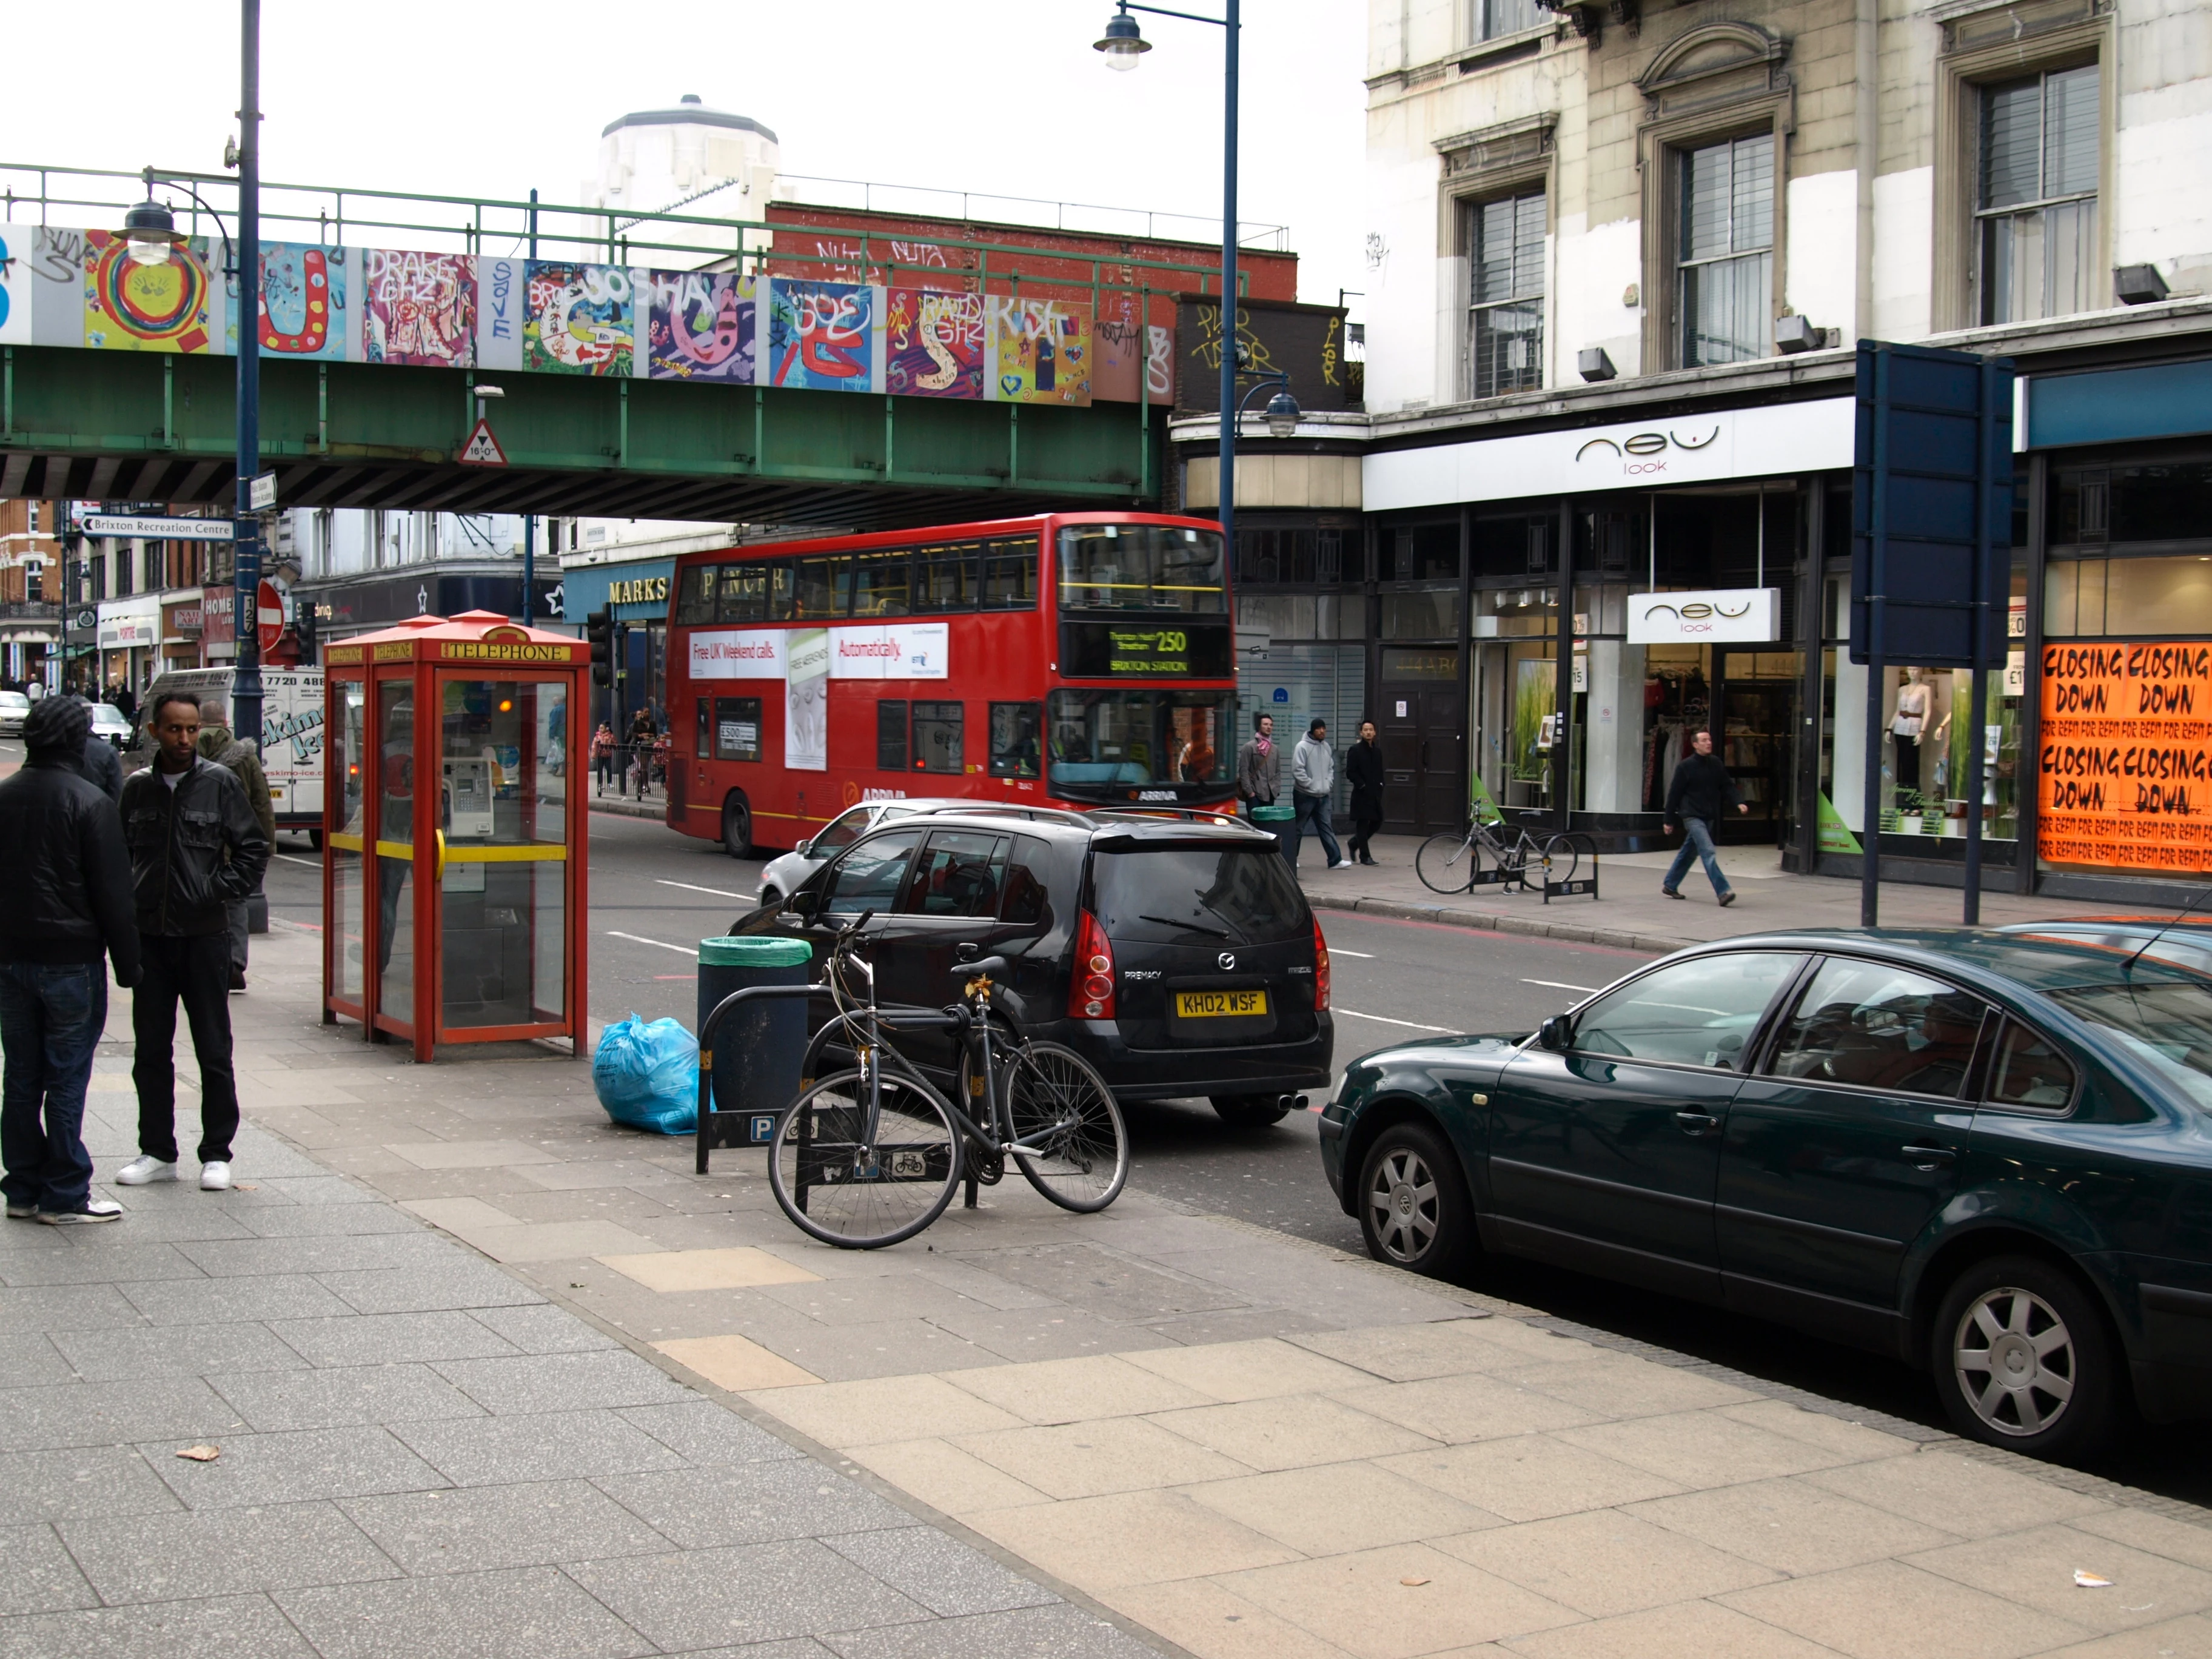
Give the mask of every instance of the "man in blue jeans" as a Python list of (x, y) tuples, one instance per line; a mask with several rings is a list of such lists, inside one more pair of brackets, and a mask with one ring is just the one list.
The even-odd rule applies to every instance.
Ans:
[(1679, 885), (1694, 856), (1701, 860), (1721, 906), (1730, 906), (1736, 898), (1719, 864), (1711, 830), (1729, 804), (1741, 815), (1748, 811), (1723, 761), (1714, 754), (1711, 733), (1702, 730), (1692, 736), (1693, 754), (1680, 762), (1668, 791), (1662, 830), (1670, 834), (1674, 822), (1684, 824), (1685, 838), (1662, 882), (1662, 893), (1671, 899), (1684, 899)]
[(1296, 746), (1293, 752), (1293, 796), (1296, 817), (1288, 839), (1287, 857), (1295, 872), (1304, 836), (1309, 825), (1320, 840), (1330, 872), (1349, 867), (1334, 834), (1331, 821), (1331, 797), (1334, 782), (1334, 759), (1328, 743), (1326, 721), (1317, 717), (1310, 722), (1308, 734)]
[(91, 717), (85, 703), (58, 695), (40, 700), (24, 722), (27, 763), (0, 785), (0, 1052), (4, 1052), (4, 1080), (0, 1082), (0, 1158), (8, 1217), (60, 1225), (112, 1221), (123, 1213), (115, 1201), (90, 1195), (91, 1164), (82, 1140), (82, 1120), (92, 1063), (107, 1012), (106, 955), (126, 988), (140, 977), (139, 941), (133, 915), (131, 871), (116, 805), (79, 771)]

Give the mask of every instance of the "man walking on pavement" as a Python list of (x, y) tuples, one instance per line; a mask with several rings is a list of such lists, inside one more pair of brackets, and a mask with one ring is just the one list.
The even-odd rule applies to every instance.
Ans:
[[(270, 789), (255, 744), (238, 739), (229, 729), (227, 708), (221, 698), (206, 698), (199, 703), (202, 725), (198, 751), (238, 778), (265, 839), (273, 850), (275, 823)], [(249, 899), (241, 899), (225, 907), (231, 943), (231, 968), (228, 990), (234, 994), (246, 991), (250, 927)]]
[(1383, 817), (1382, 798), (1383, 767), (1378, 744), (1376, 725), (1370, 720), (1363, 720), (1358, 729), (1358, 739), (1345, 757), (1345, 775), (1351, 786), (1349, 806), (1353, 821), (1353, 833), (1349, 842), (1348, 857), (1364, 866), (1372, 867), (1377, 863), (1371, 855), (1370, 842)]
[(111, 802), (119, 802), (123, 775), (120, 757), (109, 741), (89, 732), (90, 705), (79, 698), (87, 713), (87, 735), (79, 752), (77, 766), (80, 775), (100, 790)]
[(231, 1143), (239, 1122), (228, 998), (231, 945), (225, 908), (255, 891), (269, 862), (270, 845), (236, 776), (198, 753), (201, 711), (191, 696), (170, 692), (151, 703), (149, 720), (157, 747), (154, 764), (127, 779), (121, 806), (125, 836), (132, 869), (143, 963), (133, 1000), (134, 1079), (139, 1103), (139, 1156), (118, 1174), (118, 1184), (134, 1186), (176, 1178), (173, 1045), (178, 1003), (184, 1005), (202, 1078), (201, 1188), (216, 1192), (230, 1187)]
[(1238, 799), (1243, 804), (1248, 820), (1253, 808), (1274, 804), (1278, 792), (1279, 763), (1273, 744), (1273, 717), (1263, 713), (1255, 717), (1254, 735), (1238, 751), (1236, 775), (1236, 788)]
[(1711, 732), (1699, 730), (1692, 738), (1693, 754), (1680, 762), (1665, 800), (1663, 831), (1671, 834), (1674, 822), (1682, 823), (1686, 837), (1662, 882), (1662, 891), (1668, 898), (1684, 899), (1678, 887), (1693, 857), (1701, 860), (1721, 906), (1729, 906), (1736, 900), (1717, 860), (1712, 830), (1727, 806), (1732, 805), (1740, 814), (1748, 811), (1723, 762), (1714, 754)]
[(1316, 716), (1310, 723), (1307, 735), (1297, 744), (1293, 753), (1293, 792), (1296, 816), (1291, 835), (1289, 860), (1295, 872), (1304, 836), (1310, 821), (1321, 843), (1331, 872), (1349, 866), (1334, 835), (1331, 821), (1331, 797), (1334, 782), (1334, 758), (1327, 741), (1326, 722)]
[(0, 1158), (8, 1217), (59, 1225), (113, 1221), (123, 1212), (115, 1201), (89, 1194), (93, 1165), (82, 1140), (82, 1114), (93, 1061), (107, 1013), (107, 977), (101, 957), (112, 957), (118, 982), (127, 988), (137, 982), (141, 963), (120, 822), (113, 804), (77, 771), (89, 730), (89, 708), (74, 696), (40, 699), (24, 722), (25, 764), (0, 785), (0, 857), (11, 878), (0, 885), (0, 1050), (4, 1050), (4, 1081), (0, 1081)]

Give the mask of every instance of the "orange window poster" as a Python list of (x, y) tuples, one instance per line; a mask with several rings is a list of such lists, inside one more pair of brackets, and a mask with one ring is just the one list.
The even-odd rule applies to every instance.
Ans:
[(2040, 747), (2039, 756), (2039, 852), (2054, 863), (2114, 869), (2203, 872), (2212, 869), (2212, 643), (2113, 643), (2045, 646), (2042, 651)]

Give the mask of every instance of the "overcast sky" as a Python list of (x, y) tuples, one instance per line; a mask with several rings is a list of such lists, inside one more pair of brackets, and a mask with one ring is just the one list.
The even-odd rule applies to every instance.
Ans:
[[(687, 92), (775, 130), (785, 173), (932, 185), (1219, 216), (1223, 31), (1170, 18), (1139, 19), (1155, 48), (1135, 73), (1112, 74), (1091, 46), (1110, 13), (1110, 0), (860, 0), (771, 5), (751, 0), (675, 7), (550, 0), (498, 5), (399, 0), (368, 6), (265, 0), (263, 27), (264, 177), (274, 180), (475, 195), (574, 200), (605, 123), (630, 110), (666, 106)], [(216, 170), (234, 122), (239, 57), (234, 6), (105, 0), (90, 12), (58, 4), (11, 7), (5, 92), (0, 94), (0, 157), (12, 163)], [(1362, 0), (1246, 0), (1241, 219), (1289, 225), (1304, 301), (1324, 303), (1363, 283), (1359, 207), (1365, 11)], [(1219, 14), (1221, 0), (1182, 0), (1176, 9)]]

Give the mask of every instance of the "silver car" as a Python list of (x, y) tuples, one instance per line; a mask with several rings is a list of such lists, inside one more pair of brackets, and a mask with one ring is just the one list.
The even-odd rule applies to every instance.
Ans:
[(844, 811), (807, 842), (769, 861), (763, 869), (758, 902), (763, 908), (779, 904), (838, 852), (880, 823), (903, 817), (943, 811), (1007, 813), (1024, 817), (1039, 811), (1061, 816), (1056, 808), (1028, 809), (985, 799), (941, 798), (917, 798), (864, 802)]
[(113, 705), (103, 702), (91, 705), (91, 736), (108, 742), (118, 750), (127, 747), (132, 736), (133, 729), (131, 722)]
[(0, 735), (19, 737), (32, 705), (29, 698), (24, 692), (11, 690), (0, 690)]

